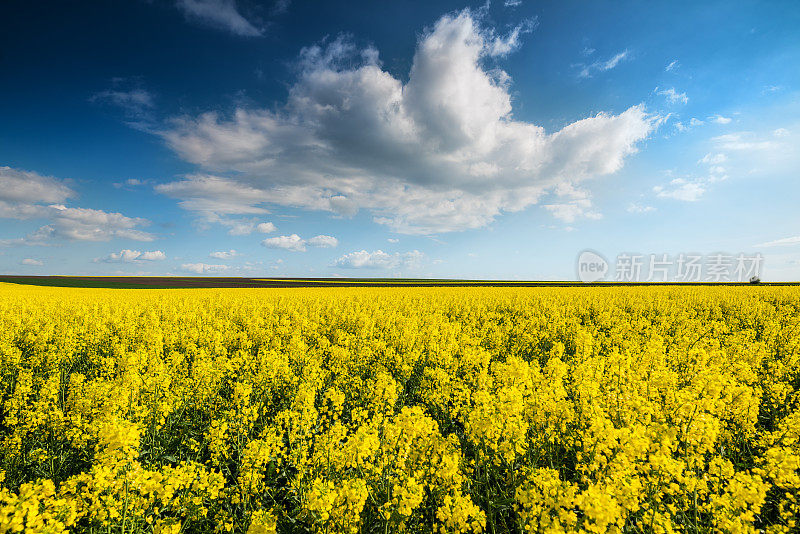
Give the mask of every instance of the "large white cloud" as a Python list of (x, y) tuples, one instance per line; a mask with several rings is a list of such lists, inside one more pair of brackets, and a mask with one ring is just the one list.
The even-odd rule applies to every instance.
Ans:
[(372, 211), (375, 221), (404, 233), (436, 233), (484, 226), (504, 211), (517, 211), (535, 203), (559, 183), (577, 183), (599, 175), (616, 172), (656, 126), (658, 120), (638, 104), (618, 114), (603, 113), (569, 124), (556, 132), (513, 118), (509, 76), (493, 63), (493, 57), (505, 55), (519, 44), (520, 27), (503, 37), (482, 26), (481, 16), (468, 10), (444, 16), (420, 37), (407, 83), (382, 68), (374, 48), (359, 49), (345, 38), (303, 49), (298, 62), (298, 79), (290, 89), (287, 103), (277, 108), (239, 108), (228, 118), (214, 112), (176, 119), (162, 134), (168, 145), (187, 161), (198, 165), (204, 172), (156, 187), (159, 192), (178, 198), (184, 208), (208, 215), (258, 213), (269, 203), (325, 211), (348, 216), (363, 208)]

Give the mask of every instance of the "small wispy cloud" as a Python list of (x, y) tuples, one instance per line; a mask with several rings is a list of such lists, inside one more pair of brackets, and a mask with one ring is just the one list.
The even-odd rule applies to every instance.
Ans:
[(605, 60), (600, 60), (588, 65), (579, 65), (581, 69), (578, 77), (587, 78), (591, 77), (593, 73), (608, 71), (615, 68), (620, 62), (630, 58), (630, 53), (628, 49), (626, 49)]
[(635, 203), (630, 203), (626, 210), (627, 212), (631, 213), (640, 214), (647, 213), (657, 210), (652, 206)]
[(728, 156), (724, 153), (707, 153), (704, 157), (697, 161), (698, 166), (702, 167), (704, 172), (699, 175), (683, 178), (675, 178), (665, 185), (659, 185), (652, 189), (659, 198), (667, 198), (687, 202), (695, 202), (699, 200), (716, 184), (728, 179), (727, 169), (722, 165), (728, 161)]
[(270, 11), (271, 15), (279, 15), (284, 13), (288, 11), (291, 4), (291, 0), (277, 0), (273, 5)]
[(677, 103), (688, 104), (689, 99), (685, 92), (682, 93), (675, 90), (675, 88), (669, 88), (659, 89), (657, 86), (655, 90), (657, 94), (665, 97), (667, 101), (673, 104)]
[(800, 245), (800, 236), (791, 237), (770, 241), (754, 245), (754, 247), (763, 248), (775, 247), (786, 246), (793, 246)]
[(521, 44), (520, 37), (521, 35), (532, 32), (538, 26), (538, 21), (534, 19), (524, 21), (518, 25), (506, 35), (495, 35), (488, 48), (489, 55), (493, 57), (503, 57), (518, 49)]
[(144, 186), (150, 184), (152, 180), (144, 180), (133, 178), (126, 180), (122, 182), (114, 182), (112, 185), (116, 188), (132, 188)]
[(207, 264), (202, 262), (200, 263), (186, 263), (181, 265), (181, 270), (198, 274), (215, 273), (227, 270), (230, 267), (226, 265), (212, 264)]
[(40, 260), (39, 260), (31, 258), (26, 258), (21, 261), (22, 266), (23, 265), (32, 266), (42, 266), (45, 264)]
[(765, 94), (776, 93), (781, 91), (785, 88), (781, 85), (766, 85), (762, 90), (762, 94)]
[(671, 181), (665, 186), (655, 186), (653, 190), (659, 198), (670, 198), (676, 200), (688, 202), (695, 202), (699, 200), (706, 191), (705, 185), (697, 181), (688, 181), (682, 178), (676, 178)]
[(332, 236), (326, 235), (318, 235), (308, 240), (308, 244), (311, 246), (323, 248), (333, 248), (339, 245), (338, 239)]
[(717, 124), (728, 124), (732, 122), (732, 118), (726, 117), (718, 114), (711, 117), (709, 117), (709, 121), (713, 122)]
[(703, 125), (705, 122), (695, 117), (693, 117), (686, 123), (679, 121), (675, 123), (675, 129), (680, 132), (684, 132), (688, 131), (694, 127)]
[(96, 93), (89, 98), (90, 102), (97, 103), (109, 104), (120, 108), (131, 115), (140, 115), (154, 107), (154, 102), (153, 95), (149, 92), (143, 89), (133, 89), (128, 91), (122, 90), (107, 90)]
[(665, 71), (668, 72), (675, 70), (680, 66), (679, 62), (677, 60), (673, 60), (665, 67)]
[(236, 250), (232, 249), (228, 251), (217, 251), (209, 253), (209, 257), (217, 259), (223, 259), (225, 260), (240, 256), (240, 255)]
[(145, 88), (142, 77), (115, 77), (110, 80), (110, 88), (97, 92), (91, 95), (88, 100), (93, 104), (114, 110), (123, 115), (125, 124), (141, 131), (154, 133), (157, 121), (155, 114), (156, 104), (156, 98), (153, 93)]
[(240, 13), (234, 0), (177, 0), (177, 7), (190, 19), (199, 21), (207, 25), (220, 29), (226, 30), (235, 35), (247, 37), (258, 37), (264, 35), (264, 29), (258, 27)]
[(727, 156), (723, 153), (715, 153), (717, 154), (708, 153), (702, 158), (697, 162), (700, 164), (718, 165), (723, 163), (727, 161)]
[(769, 150), (776, 147), (777, 143), (770, 140), (761, 138), (752, 132), (737, 132), (714, 137), (710, 140), (715, 143), (720, 149), (736, 151)]

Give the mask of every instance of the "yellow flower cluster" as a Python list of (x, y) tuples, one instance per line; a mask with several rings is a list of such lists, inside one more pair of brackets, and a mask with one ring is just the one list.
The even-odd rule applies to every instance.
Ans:
[(0, 532), (283, 533), (648, 532), (791, 533), (800, 528), (800, 290), (790, 287), (358, 288), (183, 290), (108, 290), (0, 286)]

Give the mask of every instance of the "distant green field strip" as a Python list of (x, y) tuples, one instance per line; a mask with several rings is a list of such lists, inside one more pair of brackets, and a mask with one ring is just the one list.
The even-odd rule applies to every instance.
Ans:
[(152, 285), (121, 282), (110, 282), (99, 280), (87, 280), (77, 277), (61, 277), (55, 276), (51, 278), (31, 280), (31, 279), (11, 277), (4, 277), (0, 279), (0, 283), (5, 283), (52, 287), (98, 288), (140, 289), (145, 289), (157, 287)]

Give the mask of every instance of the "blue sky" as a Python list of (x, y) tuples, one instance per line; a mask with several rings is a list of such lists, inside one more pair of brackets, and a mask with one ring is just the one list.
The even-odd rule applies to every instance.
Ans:
[(325, 2), (218, 0), (38, 3), (10, 0), (0, 10), (0, 273), (17, 274), (295, 276), (392, 276), (533, 279), (573, 279), (577, 254), (591, 248), (612, 261), (620, 254), (762, 254), (764, 280), (800, 280), (800, 150), (800, 6), (795, 2), (490, 2)]

